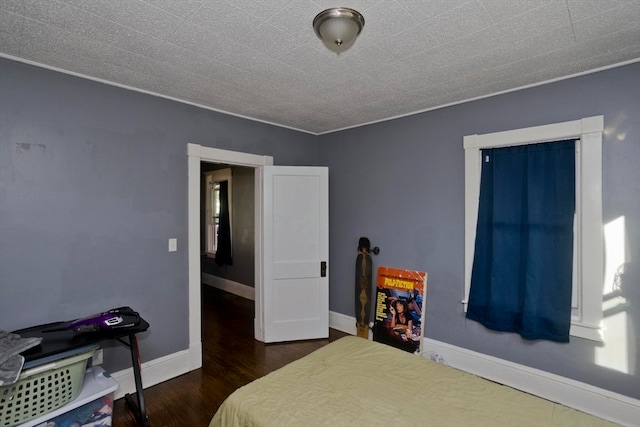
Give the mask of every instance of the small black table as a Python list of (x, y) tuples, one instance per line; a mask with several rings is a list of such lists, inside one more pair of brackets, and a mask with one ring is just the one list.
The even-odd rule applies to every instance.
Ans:
[[(125, 397), (125, 401), (134, 414), (138, 423), (142, 427), (149, 427), (144, 399), (141, 375), (139, 347), (136, 334), (148, 330), (149, 324), (141, 317), (139, 324), (133, 327), (106, 331), (102, 330), (77, 334), (71, 331), (65, 330), (44, 332), (48, 330), (63, 326), (69, 322), (56, 322), (27, 328), (12, 332), (24, 338), (31, 337), (42, 337), (42, 343), (20, 354), (25, 357), (25, 364), (35, 362), (39, 359), (47, 358), (79, 348), (97, 344), (104, 341), (114, 339), (119, 341), (130, 349), (136, 389), (137, 402), (127, 393)], [(123, 339), (128, 337), (128, 342)]]

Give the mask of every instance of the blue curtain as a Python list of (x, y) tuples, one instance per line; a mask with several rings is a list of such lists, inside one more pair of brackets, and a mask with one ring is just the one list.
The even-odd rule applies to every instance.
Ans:
[(573, 223), (575, 208), (575, 140), (538, 144), (482, 150), (482, 165), (478, 219), (467, 318), (477, 321), (494, 330), (516, 332), (526, 339), (545, 339), (568, 343), (570, 330), (573, 251)]
[(228, 181), (223, 181), (219, 183), (220, 187), (219, 193), (220, 209), (219, 215), (218, 242), (215, 258), (215, 262), (220, 266), (225, 264), (229, 265), (233, 265), (232, 258), (230, 219), (228, 196)]

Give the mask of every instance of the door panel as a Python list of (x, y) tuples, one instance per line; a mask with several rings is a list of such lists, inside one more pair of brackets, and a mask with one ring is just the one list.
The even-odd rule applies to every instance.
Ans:
[(320, 167), (293, 167), (271, 166), (264, 168), (263, 184), (264, 200), (263, 223), (264, 243), (264, 288), (262, 293), (264, 312), (264, 342), (287, 341), (328, 337), (328, 277), (321, 275), (321, 263), (328, 261), (328, 169)]
[[(307, 279), (305, 280), (295, 279), (289, 280), (279, 280), (275, 283), (274, 290), (274, 304), (275, 309), (274, 314), (274, 322), (288, 322), (292, 320), (296, 322), (303, 320), (312, 320), (320, 318), (321, 314), (318, 311), (320, 305), (299, 303), (302, 301), (313, 300), (321, 297), (318, 292), (318, 288), (314, 279)], [(290, 299), (297, 302), (293, 304), (289, 303)]]

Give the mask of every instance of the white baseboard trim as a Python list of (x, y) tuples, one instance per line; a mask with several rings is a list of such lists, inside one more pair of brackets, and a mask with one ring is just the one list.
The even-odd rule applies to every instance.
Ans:
[[(429, 357), (433, 354), (439, 355), (444, 361), (448, 365), (500, 383), (620, 424), (638, 427), (640, 418), (640, 400), (630, 398), (626, 396), (553, 374), (427, 338), (424, 338), (423, 357)], [(144, 389), (176, 377), (202, 366), (201, 342), (188, 349), (142, 363), (142, 381)], [(132, 367), (110, 374), (120, 384), (113, 397), (117, 399), (136, 391)], [(356, 333), (356, 318), (338, 313), (329, 312), (330, 327), (352, 335)]]
[[(331, 328), (344, 332), (351, 335), (357, 335), (357, 328), (356, 326), (357, 322), (355, 317), (349, 316), (337, 312), (329, 311), (329, 324)], [(370, 328), (368, 337), (371, 341), (373, 338), (373, 334)]]
[(349, 316), (337, 312), (329, 311), (329, 324), (331, 328), (344, 332), (351, 335), (356, 335), (357, 331), (356, 324), (357, 323), (355, 317)]
[[(143, 388), (147, 388), (160, 383), (184, 374), (190, 371), (190, 366), (192, 359), (190, 350), (185, 350), (142, 363), (141, 370), (141, 375)], [(123, 370), (112, 373), (111, 376), (115, 379), (119, 386), (114, 395), (114, 399), (118, 399), (122, 397), (126, 394), (135, 393), (136, 391), (133, 368), (128, 368)]]
[[(629, 397), (557, 375), (472, 351), (428, 338), (424, 338), (423, 349), (423, 357), (430, 357), (435, 354), (439, 355), (447, 365), (532, 394), (543, 398), (623, 425), (638, 426), (640, 418), (640, 401)], [(356, 318), (331, 311), (329, 317), (330, 327), (354, 335), (356, 331)]]
[[(189, 350), (184, 350), (142, 363), (141, 374), (144, 389), (179, 376), (201, 367), (202, 365), (202, 343), (198, 343), (190, 346)], [(133, 368), (128, 368), (110, 374), (115, 379), (119, 386), (114, 394), (114, 398), (118, 399), (122, 397), (126, 394), (131, 394), (136, 392)], [(342, 319), (344, 323), (343, 328), (352, 328), (352, 331), (344, 330), (345, 333), (356, 334), (355, 319), (341, 314), (330, 312), (330, 323), (335, 319)], [(228, 289), (238, 290), (243, 287), (250, 288), (253, 292), (253, 288), (237, 283), (240, 286), (233, 285), (225, 290), (237, 295), (239, 294)], [(203, 277), (203, 283), (213, 286), (219, 287), (211, 283), (205, 283)], [(243, 296), (247, 294), (247, 290), (241, 291), (245, 293), (238, 296)], [(332, 325), (333, 328), (340, 329)]]
[[(189, 350), (184, 350), (146, 362), (142, 364), (141, 375), (144, 389), (202, 367), (202, 342), (191, 344)], [(208, 274), (202, 273), (202, 283), (206, 284), (254, 301), (254, 288), (243, 284)], [(114, 398), (118, 399), (136, 391), (133, 368), (128, 368), (111, 374), (120, 387), (114, 392)]]
[(198, 341), (198, 343), (190, 345), (189, 350), (189, 371), (201, 368), (202, 366), (202, 343)]
[(237, 282), (202, 272), (201, 277), (202, 283), (250, 300), (255, 301), (255, 290), (253, 287)]
[(640, 418), (640, 401), (629, 397), (544, 371), (521, 365), (427, 338), (425, 338), (423, 356), (428, 357), (435, 353), (442, 357), (446, 364), (459, 369), (544, 398), (605, 419), (626, 425), (638, 425)]

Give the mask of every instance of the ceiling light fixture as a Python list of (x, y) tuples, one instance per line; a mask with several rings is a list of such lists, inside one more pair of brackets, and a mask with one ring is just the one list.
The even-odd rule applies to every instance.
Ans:
[(313, 27), (316, 34), (327, 48), (336, 53), (340, 53), (345, 51), (351, 47), (362, 30), (365, 24), (364, 17), (354, 9), (341, 7), (328, 9), (318, 14), (313, 21)]

